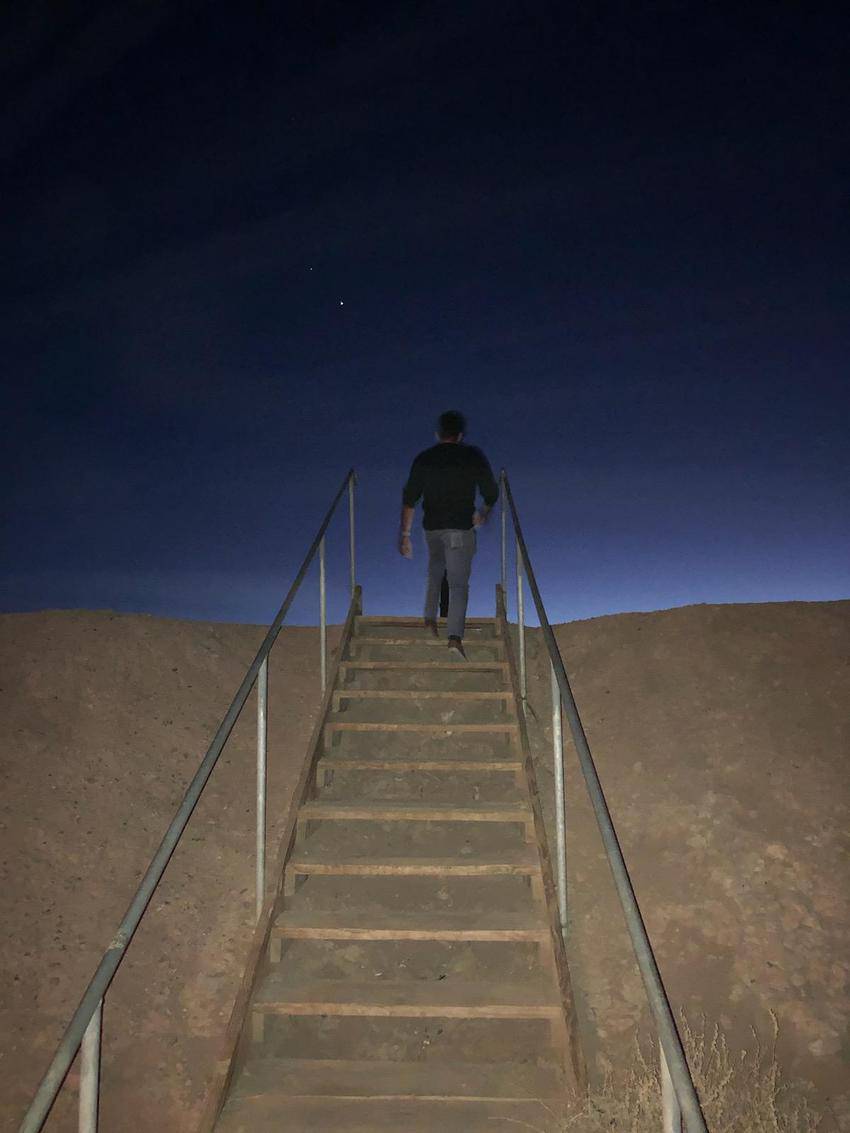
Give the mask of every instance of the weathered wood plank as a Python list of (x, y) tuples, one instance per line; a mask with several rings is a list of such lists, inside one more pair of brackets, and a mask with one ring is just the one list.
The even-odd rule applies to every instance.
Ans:
[(347, 722), (333, 721), (324, 724), (325, 731), (334, 732), (367, 732), (372, 731), (395, 732), (415, 732), (436, 734), (466, 733), (470, 734), (496, 732), (517, 735), (519, 730), (519, 723), (510, 721), (481, 724), (467, 724), (424, 723), (404, 722), (400, 723), (382, 722)]
[[(459, 671), (459, 663), (452, 661), (355, 661), (349, 660), (341, 663), (340, 671), (344, 672), (358, 670), (388, 671), (396, 670)], [(460, 671), (467, 672), (507, 672), (507, 661), (477, 661), (467, 660)]]
[(540, 866), (538, 854), (530, 847), (523, 846), (501, 852), (498, 856), (483, 856), (458, 858), (383, 857), (351, 858), (318, 854), (293, 856), (288, 862), (287, 870), (299, 876), (318, 875), (362, 876), (423, 876), (442, 877), (475, 876), (539, 876)]
[(523, 762), (516, 760), (488, 759), (419, 759), (408, 756), (392, 756), (371, 757), (349, 756), (324, 756), (318, 765), (319, 770), (347, 771), (352, 770), (371, 770), (407, 772), (414, 771), (439, 772), (507, 772), (515, 774), (523, 769)]
[(323, 1096), (382, 1099), (421, 1097), (446, 1099), (451, 1098), (516, 1100), (558, 1098), (564, 1093), (563, 1076), (556, 1067), (513, 1063), (482, 1063), (419, 1061), (277, 1059), (264, 1058), (251, 1061), (241, 1075), (234, 1091), (234, 1097), (245, 1098), (276, 1094), (283, 1098)]
[[(358, 615), (357, 626), (362, 624), (369, 625), (406, 626), (424, 628), (423, 618), (405, 615)], [(495, 626), (497, 621), (495, 617), (475, 617), (466, 617), (465, 621), (467, 626)], [(444, 625), (448, 622), (446, 618), (441, 617), (437, 619), (438, 625)]]
[(549, 1019), (561, 1013), (561, 1004), (553, 1001), (549, 987), (529, 982), (515, 985), (487, 982), (480, 983), (456, 979), (354, 982), (346, 980), (312, 980), (294, 984), (289, 975), (273, 967), (258, 985), (252, 1005), (254, 1011), (278, 1014), (429, 1018)]
[(562, 1128), (561, 1117), (564, 1105), (556, 1100), (538, 1101), (482, 1100), (462, 1098), (433, 1099), (429, 1098), (392, 1099), (354, 1098), (293, 1098), (287, 1103), (284, 1126), (276, 1097), (265, 1096), (230, 1100), (216, 1133), (294, 1133), (412, 1133), (494, 1133), (498, 1130), (531, 1128), (540, 1133), (555, 1133)]
[[(386, 646), (390, 647), (403, 646), (409, 646), (435, 648), (441, 648), (445, 651), (447, 647), (444, 639), (424, 636), (420, 638), (402, 637), (382, 637), (366, 635), (352, 638), (349, 647), (368, 646)], [(500, 637), (495, 636), (491, 638), (476, 638), (465, 641), (465, 646), (479, 647), (492, 649), (501, 654), (504, 648), (503, 642)], [(463, 661), (457, 661), (455, 667), (463, 665)]]
[(403, 700), (436, 699), (468, 701), (486, 700), (513, 701), (513, 691), (475, 691), (400, 689), (388, 690), (349, 688), (341, 688), (335, 694), (337, 699), (370, 699)]
[(368, 909), (349, 911), (288, 911), (281, 914), (272, 929), (272, 934), (283, 939), (297, 940), (440, 941), (537, 942), (548, 934), (548, 927), (533, 908), (521, 913), (490, 910), (484, 913), (445, 911), (404, 913), (393, 909)]
[(385, 802), (381, 801), (355, 802), (311, 801), (302, 805), (298, 821), (423, 821), (427, 822), (522, 823), (532, 820), (532, 812), (527, 802), (510, 802), (499, 804), (481, 804), (464, 806), (449, 804), (431, 804), (415, 802)]

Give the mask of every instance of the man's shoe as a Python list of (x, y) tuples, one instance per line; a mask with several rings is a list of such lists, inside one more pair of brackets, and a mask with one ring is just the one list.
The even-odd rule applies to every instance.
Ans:
[(425, 618), (424, 623), (425, 628), (429, 630), (434, 637), (439, 637), (437, 619)]
[(459, 637), (451, 636), (448, 641), (448, 653), (453, 660), (465, 661), (467, 660), (462, 641)]

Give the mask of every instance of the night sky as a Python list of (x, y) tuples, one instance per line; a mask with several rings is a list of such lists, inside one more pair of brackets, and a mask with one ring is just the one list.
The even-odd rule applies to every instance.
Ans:
[[(839, 5), (657, 3), (421, 3), (395, 4), (51, 3), (4, 4), (0, 22), (0, 271), (6, 455), (2, 610), (88, 607), (262, 623), (272, 617), (329, 500), (350, 464), (359, 470), (359, 567), (367, 612), (419, 612), (424, 579), (423, 543), (408, 564), (395, 551), (401, 487), (414, 454), (431, 443), (437, 413), (457, 407), (469, 417), (469, 438), (509, 473), (552, 620), (692, 603), (838, 598), (850, 595), (850, 381), (850, 129), (850, 21)], [(492, 613), (498, 530), (496, 523), (480, 539), (470, 612)], [(335, 621), (345, 613), (345, 522), (337, 523), (328, 553)], [(315, 584), (292, 618), (315, 621)]]

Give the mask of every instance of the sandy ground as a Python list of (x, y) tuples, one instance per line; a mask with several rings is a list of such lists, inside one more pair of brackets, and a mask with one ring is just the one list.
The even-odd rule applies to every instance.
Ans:
[[(60, 1035), (265, 633), (260, 627), (202, 623), (95, 612), (50, 612), (0, 617), (0, 686), (2, 690), (2, 794), (0, 804), (0, 1129), (15, 1130)], [(193, 1130), (209, 1074), (211, 1057), (231, 1008), (248, 944), (253, 914), (255, 701), (252, 695), (110, 991), (105, 1014), (103, 1128), (132, 1131)], [(319, 703), (318, 631), (284, 628), (270, 663), (269, 817), (272, 828), (294, 786)], [(73, 1129), (67, 1106), (58, 1106), (49, 1129)]]
[[(557, 627), (557, 637), (641, 907), (674, 1007), (721, 1024), (733, 1046), (754, 1048), (750, 1028), (755, 1027), (768, 1047), (773, 1038), (772, 1011), (779, 1023), (778, 1060), (786, 1077), (806, 1083), (827, 1129), (850, 1130), (850, 869), (847, 862), (850, 845), (850, 602), (704, 606), (593, 619)], [(569, 932), (568, 951), (589, 1055), (598, 1064), (627, 1058), (637, 1025), (649, 1037), (644, 994), (572, 744), (567, 745)], [(542, 792), (552, 799), (551, 701), (548, 694), (548, 659), (538, 630), (530, 635), (532, 731)]]
[[(780, 1021), (779, 1058), (787, 1074), (811, 1083), (814, 1103), (834, 1118), (832, 1128), (850, 1129), (848, 1014), (847, 720), (850, 703), (850, 602), (701, 607), (597, 619), (558, 628), (558, 636), (673, 1004), (720, 1021), (734, 1040), (746, 1041), (751, 1024), (770, 1036), (770, 1010)], [(3, 788), (0, 811), (0, 1130), (15, 1129), (55, 1044), (263, 634), (263, 629), (101, 613), (48, 612), (0, 617)], [(110, 993), (105, 1021), (104, 1128), (142, 1132), (194, 1130), (210, 1071), (210, 1061), (233, 1000), (250, 934), (253, 905), (253, 807), (254, 703), (251, 699)], [(571, 921), (569, 947), (589, 1055), (597, 1065), (622, 1058), (643, 1015), (643, 996), (591, 815), (568, 750)], [(275, 648), (271, 666), (270, 817), (283, 814), (319, 704), (317, 631), (289, 628)], [(530, 636), (532, 726), (544, 799), (550, 782), (548, 679), (536, 632)], [(68, 1105), (62, 1105), (48, 1128), (72, 1129)]]

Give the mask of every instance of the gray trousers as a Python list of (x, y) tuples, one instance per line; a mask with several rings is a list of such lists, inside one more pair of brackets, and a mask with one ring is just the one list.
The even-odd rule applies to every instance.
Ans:
[(449, 604), (447, 624), (448, 636), (463, 638), (464, 634), (472, 559), (476, 550), (477, 537), (474, 529), (468, 530), (439, 529), (425, 531), (429, 557), (424, 616), (429, 619), (436, 619), (443, 573), (447, 574), (449, 590)]

